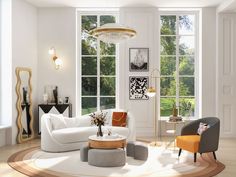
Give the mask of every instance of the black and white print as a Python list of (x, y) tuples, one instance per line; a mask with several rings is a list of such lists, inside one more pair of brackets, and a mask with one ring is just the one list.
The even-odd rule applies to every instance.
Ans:
[(148, 77), (144, 76), (137, 77), (136, 75), (136, 77), (132, 76), (130, 76), (129, 79), (129, 96), (130, 100), (148, 100), (149, 98), (146, 94), (146, 92), (148, 88)]
[(129, 51), (129, 68), (131, 72), (148, 71), (149, 65), (149, 49), (147, 48), (130, 48)]

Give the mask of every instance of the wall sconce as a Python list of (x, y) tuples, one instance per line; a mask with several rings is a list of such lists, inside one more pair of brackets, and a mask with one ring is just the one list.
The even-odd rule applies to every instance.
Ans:
[(55, 68), (57, 69), (60, 69), (62, 67), (63, 61), (59, 58), (56, 56), (56, 49), (53, 47), (51, 47), (48, 52), (50, 56), (51, 54), (52, 58), (52, 59), (55, 64)]

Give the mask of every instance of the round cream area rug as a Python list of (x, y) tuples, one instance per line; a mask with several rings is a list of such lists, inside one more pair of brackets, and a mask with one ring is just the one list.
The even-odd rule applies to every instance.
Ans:
[(221, 172), (225, 168), (224, 164), (214, 160), (211, 153), (207, 154), (199, 155), (195, 164), (193, 161), (193, 154), (183, 151), (179, 159), (178, 158), (178, 150), (174, 151), (170, 149), (166, 149), (165, 147), (149, 147), (149, 155), (147, 161), (136, 160), (131, 157), (127, 157), (125, 166), (119, 167), (111, 167), (107, 168), (91, 166), (86, 162), (80, 162), (80, 151), (75, 151), (59, 153), (50, 153), (41, 151), (39, 147), (34, 147), (15, 153), (8, 159), (8, 163), (11, 167), (20, 172), (29, 176), (40, 177), (72, 177), (76, 176), (83, 177), (131, 177), (179, 177), (206, 177), (213, 176)]

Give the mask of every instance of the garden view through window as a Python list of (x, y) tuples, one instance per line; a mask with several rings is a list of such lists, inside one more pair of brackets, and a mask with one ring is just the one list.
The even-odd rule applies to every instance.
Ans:
[(160, 18), (160, 60), (160, 72), (161, 76), (160, 81), (160, 113), (162, 117), (173, 115), (172, 114), (173, 105), (177, 107), (181, 116), (190, 117), (194, 117), (196, 108), (196, 95), (195, 91), (196, 83), (195, 78), (196, 70), (195, 72), (196, 48), (195, 44), (196, 36), (196, 29), (195, 21), (196, 16), (195, 14), (173, 15), (161, 15)]
[(114, 108), (116, 107), (116, 45), (114, 44), (105, 43), (95, 38), (89, 34), (89, 31), (99, 26), (103, 25), (107, 23), (116, 23), (116, 18), (112, 15), (82, 15), (81, 18), (81, 78), (81, 82), (82, 92), (81, 90), (82, 99), (81, 97), (82, 115), (87, 114), (99, 110)]

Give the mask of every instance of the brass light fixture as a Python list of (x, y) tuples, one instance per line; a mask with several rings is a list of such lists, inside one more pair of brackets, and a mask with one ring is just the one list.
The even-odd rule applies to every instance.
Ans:
[(134, 29), (127, 27), (121, 25), (116, 23), (109, 23), (101, 26), (90, 31), (90, 34), (103, 41), (103, 42), (112, 43), (119, 43), (128, 39), (135, 37), (137, 33)]
[(150, 76), (150, 81), (154, 80), (154, 88), (152, 85), (147, 89), (147, 93), (146, 94), (150, 97), (154, 97), (154, 133), (155, 131), (154, 136), (154, 141), (149, 144), (152, 146), (159, 146), (162, 144), (158, 143), (157, 127), (158, 127), (157, 107), (156, 109), (157, 103), (157, 81), (160, 77), (160, 71), (157, 69), (153, 69)]
[(56, 49), (53, 47), (51, 47), (48, 52), (50, 56), (51, 54), (52, 58), (52, 59), (55, 64), (55, 68), (58, 69), (60, 69), (62, 67), (63, 63), (63, 61), (59, 58), (57, 57), (56, 53)]

